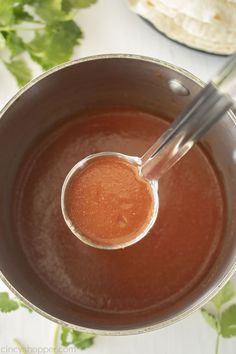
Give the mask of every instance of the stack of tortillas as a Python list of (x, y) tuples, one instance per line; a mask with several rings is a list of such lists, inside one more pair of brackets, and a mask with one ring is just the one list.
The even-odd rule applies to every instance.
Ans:
[(150, 21), (157, 29), (165, 34), (169, 37), (188, 46), (205, 51), (218, 54), (231, 54), (236, 52), (236, 0), (128, 0), (131, 7), (135, 12)]

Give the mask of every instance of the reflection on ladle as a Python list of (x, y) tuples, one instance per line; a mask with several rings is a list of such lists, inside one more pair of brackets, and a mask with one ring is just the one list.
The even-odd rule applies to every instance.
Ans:
[[(190, 149), (233, 105), (236, 94), (236, 55), (234, 55), (216, 77), (204, 88), (200, 92), (186, 109), (171, 125), (169, 129), (161, 136), (141, 158), (112, 152), (105, 152), (88, 156), (76, 164), (67, 175), (62, 188), (61, 205), (63, 216), (68, 227), (81, 241), (93, 247), (105, 249), (115, 249), (122, 248), (132, 245), (146, 236), (156, 220), (159, 206), (158, 189), (158, 179), (186, 154)], [(102, 165), (101, 161), (104, 161), (103, 165), (104, 176), (104, 180), (94, 179), (90, 176), (99, 176), (98, 165)], [(143, 205), (143, 215), (138, 213), (139, 205)], [(149, 200), (151, 209), (145, 204), (145, 200)], [(82, 180), (85, 188), (81, 189)], [(122, 205), (125, 198), (126, 206)], [(137, 207), (137, 214), (134, 208)], [(115, 164), (118, 169), (114, 169)], [(132, 225), (133, 230), (129, 230)], [(90, 185), (87, 183), (91, 180)]]

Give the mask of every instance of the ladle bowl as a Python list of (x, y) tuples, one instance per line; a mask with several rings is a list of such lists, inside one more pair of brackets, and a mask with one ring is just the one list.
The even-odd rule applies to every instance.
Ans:
[(142, 170), (142, 159), (138, 157), (134, 156), (129, 156), (124, 154), (113, 152), (103, 152), (90, 155), (86, 157), (77, 163), (69, 172), (66, 177), (62, 187), (61, 198), (61, 203), (62, 213), (65, 221), (67, 225), (73, 234), (86, 244), (96, 248), (103, 249), (118, 249), (127, 247), (132, 245), (139, 241), (146, 236), (154, 224), (156, 220), (158, 212), (159, 207), (158, 186), (158, 181), (154, 179), (146, 179), (148, 182), (151, 188), (153, 200), (154, 201), (152, 211), (152, 215), (148, 223), (143, 230), (139, 233), (133, 238), (126, 242), (110, 244), (92, 241), (89, 237), (76, 228), (73, 222), (68, 215), (67, 208), (66, 198), (66, 194), (67, 188), (71, 180), (75, 174), (84, 169), (87, 163), (92, 160), (100, 157), (111, 156), (128, 161), (132, 165), (137, 167), (139, 175), (143, 177)]

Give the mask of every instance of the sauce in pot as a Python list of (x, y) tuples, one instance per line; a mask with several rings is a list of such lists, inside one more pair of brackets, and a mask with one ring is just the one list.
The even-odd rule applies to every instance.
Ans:
[(16, 222), (16, 230), (26, 256), (37, 275), (55, 292), (75, 304), (98, 311), (114, 313), (130, 313), (153, 309), (160, 311), (180, 301), (203, 280), (216, 259), (223, 234), (224, 220), (224, 201), (216, 171), (203, 151), (197, 145), (159, 181), (160, 208), (157, 220), (149, 235), (134, 245), (121, 250), (106, 250), (96, 249), (84, 244), (71, 233), (64, 221), (61, 211), (60, 200), (62, 184), (68, 172), (77, 162), (90, 154), (105, 151), (112, 151), (140, 157), (168, 127), (168, 123), (162, 119), (147, 113), (134, 111), (113, 111), (109, 112), (98, 112), (68, 120), (37, 142), (28, 153), (19, 171), (16, 182), (16, 201), (13, 211)]

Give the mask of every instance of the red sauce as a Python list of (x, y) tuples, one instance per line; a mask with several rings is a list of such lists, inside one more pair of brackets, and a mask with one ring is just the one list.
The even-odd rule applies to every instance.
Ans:
[(137, 166), (123, 159), (113, 156), (97, 157), (87, 162), (86, 166), (72, 176), (67, 186), (65, 196), (65, 206), (67, 215), (75, 228), (88, 239), (94, 243), (100, 245), (117, 245), (131, 241), (143, 231), (144, 231), (151, 219), (153, 213), (154, 203), (151, 186), (147, 180), (140, 176)]
[(209, 160), (200, 148), (196, 146), (160, 180), (159, 186), (160, 206), (157, 221), (148, 236), (132, 246), (118, 250), (99, 250), (86, 245), (73, 236), (65, 223), (61, 212), (60, 199), (62, 185), (66, 175), (77, 162), (90, 154), (105, 151), (113, 151), (140, 157), (168, 127), (168, 123), (158, 117), (145, 113), (135, 111), (121, 112), (112, 111), (107, 113), (94, 113), (94, 115), (81, 117), (68, 121), (41, 139), (32, 147), (19, 171), (16, 182), (16, 204), (13, 210), (16, 226), (16, 230), (26, 256), (35, 272), (54, 292), (78, 306), (78, 315), (80, 306), (98, 311), (123, 314), (128, 317), (131, 313), (139, 314), (148, 311), (158, 314), (163, 310), (184, 301), (192, 290), (200, 287), (206, 276), (216, 260), (223, 233), (225, 207), (219, 181), (216, 173)]

